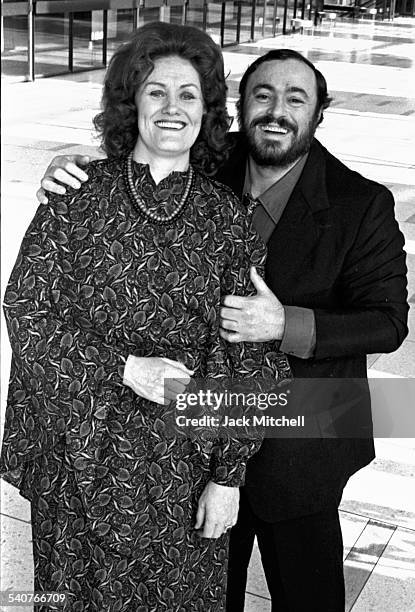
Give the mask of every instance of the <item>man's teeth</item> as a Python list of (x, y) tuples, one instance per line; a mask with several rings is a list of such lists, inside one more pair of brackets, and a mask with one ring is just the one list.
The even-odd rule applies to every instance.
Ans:
[(267, 125), (262, 125), (261, 128), (264, 131), (268, 131), (277, 133), (286, 134), (288, 133), (288, 130), (275, 125), (269, 124), (265, 124)]
[(185, 126), (184, 122), (166, 121), (157, 121), (156, 124), (158, 127), (172, 129), (180, 130), (181, 129)]

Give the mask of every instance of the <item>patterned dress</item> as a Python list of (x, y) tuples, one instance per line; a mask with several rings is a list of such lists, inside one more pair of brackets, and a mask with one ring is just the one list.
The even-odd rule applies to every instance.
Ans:
[[(164, 226), (141, 217), (126, 192), (123, 160), (92, 162), (88, 169), (90, 180), (77, 192), (51, 197), (49, 204), (40, 206), (25, 236), (5, 297), (5, 311), (13, 354), (1, 465), (2, 475), (31, 500), (35, 566), (35, 590), (66, 592), (65, 611), (218, 612), (224, 609), (228, 536), (213, 540), (201, 538), (193, 529), (198, 499), (208, 480), (235, 487), (243, 483), (246, 461), (259, 447), (258, 439), (196, 439), (167, 435), (165, 416), (169, 409), (136, 396), (121, 380), (127, 355), (168, 357), (182, 362), (200, 378), (265, 376), (279, 379), (291, 376), (287, 360), (272, 344), (225, 344), (218, 334), (220, 299), (225, 294), (249, 295), (249, 265), (263, 266), (266, 247), (250, 229), (250, 220), (230, 190), (195, 171), (190, 197), (180, 217)], [(134, 164), (134, 181), (148, 208), (167, 213), (179, 203), (188, 174), (174, 172), (156, 186), (146, 165)], [(40, 605), (37, 610), (63, 609)]]

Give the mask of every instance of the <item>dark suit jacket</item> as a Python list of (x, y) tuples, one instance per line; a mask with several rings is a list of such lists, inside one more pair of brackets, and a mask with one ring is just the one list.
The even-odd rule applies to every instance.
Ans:
[[(327, 151), (318, 141), (314, 139), (305, 167), (282, 216), (269, 241), (266, 274), (266, 283), (284, 305), (308, 307), (314, 309), (316, 324), (316, 344), (314, 357), (306, 360), (288, 356), (295, 378), (360, 378), (367, 386), (366, 354), (392, 352), (398, 348), (407, 334), (406, 269), (403, 237), (395, 220), (393, 196), (388, 189), (353, 172)], [(369, 425), (368, 437), (359, 439), (265, 439), (260, 451), (248, 462), (245, 489), (253, 509), (264, 521), (276, 521), (314, 513), (339, 504), (343, 488), (349, 476), (375, 458)], [(231, 187), (238, 196), (242, 195), (247, 151), (240, 135), (231, 135), (237, 142), (229, 161), (216, 178)], [(362, 423), (370, 423), (370, 401), (360, 407)]]

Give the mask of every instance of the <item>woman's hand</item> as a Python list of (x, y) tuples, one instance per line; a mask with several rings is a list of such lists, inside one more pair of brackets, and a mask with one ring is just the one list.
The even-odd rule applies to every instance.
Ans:
[(217, 484), (210, 480), (204, 490), (199, 500), (195, 528), (200, 531), (201, 536), (207, 538), (218, 538), (237, 522), (240, 495), (238, 487), (229, 487)]
[(80, 167), (89, 163), (91, 157), (80, 155), (68, 155), (66, 156), (58, 156), (54, 157), (46, 170), (41, 182), (41, 187), (36, 194), (39, 203), (44, 204), (48, 202), (46, 191), (62, 195), (66, 193), (66, 189), (64, 185), (68, 185), (75, 189), (79, 189), (82, 183), (88, 180), (88, 176)]
[(162, 405), (166, 405), (176, 398), (177, 394), (184, 392), (190, 381), (193, 371), (188, 369), (182, 363), (165, 358), (151, 357), (138, 357), (130, 355), (125, 365), (123, 383), (128, 386), (138, 395), (149, 400)]

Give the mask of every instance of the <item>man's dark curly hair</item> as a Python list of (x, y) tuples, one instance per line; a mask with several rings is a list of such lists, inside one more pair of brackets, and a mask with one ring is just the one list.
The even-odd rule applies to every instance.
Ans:
[(229, 147), (226, 142), (226, 134), (229, 124), (229, 118), (226, 108), (226, 88), (223, 61), (221, 50), (207, 34), (197, 28), (160, 22), (153, 22), (145, 25), (136, 30), (129, 40), (120, 46), (112, 57), (105, 77), (102, 101), (102, 112), (94, 118), (94, 124), (102, 140), (101, 145), (109, 157), (120, 157), (132, 152), (138, 138), (137, 111), (134, 100), (137, 91), (152, 71), (156, 60), (168, 56), (178, 56), (189, 61), (199, 74), (205, 109), (200, 133), (190, 152), (190, 161), (197, 168), (208, 175), (214, 174), (218, 167), (225, 161)]

